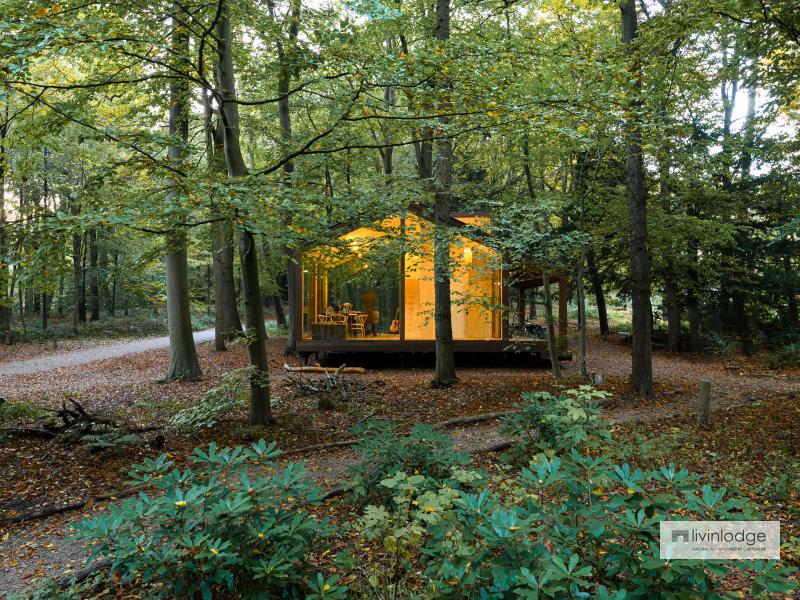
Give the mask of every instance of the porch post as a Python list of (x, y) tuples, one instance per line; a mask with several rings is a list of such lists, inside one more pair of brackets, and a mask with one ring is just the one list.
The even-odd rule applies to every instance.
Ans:
[(303, 309), (302, 254), (298, 254), (294, 260), (288, 260), (287, 274), (294, 284), (293, 295), (289, 300), (294, 310), (290, 324), (295, 341), (296, 342), (302, 341), (303, 323), (304, 316)]
[(567, 341), (568, 316), (567, 299), (567, 289), (565, 275), (561, 275), (558, 280), (559, 300), (559, 351), (566, 351), (568, 346)]

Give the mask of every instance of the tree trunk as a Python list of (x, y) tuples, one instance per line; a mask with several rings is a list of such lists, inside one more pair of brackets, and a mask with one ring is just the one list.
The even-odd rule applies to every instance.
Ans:
[[(664, 270), (664, 302), (667, 322), (668, 336), (668, 342), (667, 347), (670, 352), (680, 352), (681, 319), (682, 319), (678, 288), (673, 256), (678, 250), (671, 244), (667, 247)], [(662, 209), (667, 216), (673, 213), (672, 209), (670, 183), (671, 153), (672, 149), (669, 144), (665, 143), (658, 158), (659, 168), (659, 196)]]
[(41, 326), (44, 331), (48, 328), (50, 296), (44, 291), (41, 295)]
[(281, 327), (287, 327), (287, 321), (280, 293), (277, 293), (273, 295), (272, 299), (275, 311), (277, 325)]
[(561, 379), (561, 371), (557, 346), (556, 329), (553, 311), (552, 295), (551, 291), (549, 274), (546, 270), (543, 274), (543, 280), (545, 307), (545, 313), (547, 329), (548, 349), (553, 376), (557, 379)]
[[(436, 362), (435, 366), (434, 387), (447, 387), (458, 381), (456, 376), (452, 327), (450, 255), (450, 234), (449, 229), (452, 165), (453, 157), (450, 137), (443, 137), (437, 141), (437, 157), (435, 169), (434, 218), (434, 311)], [(436, 0), (436, 40), (441, 43), (447, 40), (450, 34), (450, 0)], [(440, 84), (440, 89), (450, 88), (451, 83), (445, 78)], [(448, 118), (441, 117), (442, 132), (446, 132)], [(449, 106), (449, 99), (444, 99), (442, 108), (446, 111)]]
[[(232, 224), (227, 215), (221, 215), (220, 220), (212, 222), (212, 266), (214, 282), (215, 351), (226, 351), (226, 342), (232, 340), (242, 329), (238, 306), (237, 295), (234, 276), (234, 245)], [(221, 116), (214, 124), (208, 95), (204, 92), (203, 99), (205, 114), (205, 125), (208, 172), (213, 177), (225, 174), (226, 169), (224, 128)]]
[[(64, 299), (65, 283), (63, 275), (59, 275), (59, 285), (58, 308), (58, 317), (64, 317)], [(62, 254), (62, 263), (64, 258)]]
[(687, 300), (687, 317), (689, 324), (689, 350), (695, 353), (700, 351), (699, 302), (696, 293), (690, 290)]
[[(270, 398), (270, 383), (266, 347), (267, 338), (260, 295), (258, 261), (254, 236), (244, 223), (238, 229), (238, 244), (242, 274), (243, 292), (247, 322), (248, 354), (251, 371), (250, 382), (251, 386), (250, 421), (251, 425), (264, 425), (272, 421)], [(229, 11), (227, 0), (220, 0), (220, 16), (217, 27), (218, 49), (218, 75), (222, 105), (221, 109), (224, 127), (225, 156), (230, 177), (236, 179), (247, 176), (247, 170), (242, 156), (239, 133), (239, 119), (238, 106), (235, 101), (236, 97), (235, 77), (233, 69), (232, 40)]]
[(622, 39), (629, 62), (629, 70), (633, 84), (624, 127), (626, 143), (626, 180), (630, 225), (630, 246), (632, 293), (632, 371), (631, 382), (634, 393), (649, 397), (653, 396), (652, 357), (652, 312), (650, 296), (650, 262), (647, 244), (647, 199), (642, 151), (642, 134), (639, 113), (641, 109), (640, 93), (641, 89), (639, 59), (634, 48), (637, 35), (637, 20), (635, 0), (626, 0), (620, 4), (622, 16)]
[(601, 276), (597, 264), (594, 250), (590, 248), (587, 252), (587, 269), (590, 281), (595, 297), (595, 303), (597, 307), (600, 332), (603, 337), (608, 336), (609, 332), (609, 326), (606, 303), (603, 289)]
[(89, 233), (90, 277), (89, 291), (90, 309), (90, 321), (98, 321), (100, 317), (99, 277), (98, 266), (98, 247), (97, 232), (95, 228), (92, 228)]
[(119, 257), (119, 250), (115, 249), (113, 253), (113, 268), (114, 270), (112, 278), (112, 283), (109, 308), (109, 316), (114, 317), (116, 312), (117, 292)]
[(796, 274), (796, 270), (792, 268), (792, 264), (789, 247), (784, 249), (786, 253), (783, 257), (784, 275), (786, 282), (787, 313), (785, 321), (787, 328), (792, 329), (796, 328), (798, 324), (798, 313), (797, 288), (794, 284)]
[[(82, 266), (82, 235), (79, 233), (74, 233), (72, 237), (73, 253), (73, 294), (74, 298), (73, 327), (75, 332), (77, 333), (79, 323), (85, 322), (85, 305), (83, 302), (82, 283), (83, 279)], [(72, 209), (72, 214), (78, 214), (78, 210), (77, 206), (73, 205)]]
[(664, 276), (665, 280), (664, 285), (664, 295), (668, 328), (668, 350), (671, 352), (680, 352), (681, 322), (682, 318), (681, 309), (675, 277), (673, 261), (669, 258), (666, 263)]
[(583, 281), (584, 269), (584, 265), (586, 258), (586, 253), (585, 249), (581, 249), (576, 276), (576, 289), (578, 304), (579, 332), (579, 360), (581, 377), (588, 380), (587, 361), (586, 315), (585, 302), (585, 295)]
[[(292, 65), (299, 28), (301, 9), (301, 0), (290, 0), (290, 10), (288, 36), (288, 46), (285, 48), (280, 38), (276, 38), (276, 50), (278, 57), (279, 67), (277, 84), (279, 121), (281, 130), (283, 151), (288, 152), (292, 139), (292, 129), (290, 105), (290, 84), (294, 75)], [(302, 315), (295, 314), (295, 302), (289, 302), (288, 308), (289, 324), (286, 346), (284, 350), (284, 356), (296, 356), (296, 329), (294, 325), (296, 319), (302, 319)], [(293, 184), (292, 180), (294, 169), (294, 162), (290, 160), (284, 163), (283, 168), (284, 175), (283, 182), (285, 187), (291, 189)], [(298, 255), (289, 246), (284, 246), (283, 251), (286, 256), (286, 264), (287, 272), (291, 273), (293, 265), (299, 260)], [(295, 298), (301, 291), (295, 289), (295, 279), (289, 275), (287, 282), (289, 298)], [(273, 23), (278, 24), (274, 1), (267, 1)]]
[(8, 111), (8, 99), (5, 101), (5, 115), (0, 130), (0, 333), (4, 344), (12, 344), (12, 338), (11, 321), (13, 301), (13, 294), (9, 294), (10, 275), (7, 255), (9, 251), (6, 233), (5, 183), (7, 164), (7, 160), (5, 142), (9, 128)]
[(234, 249), (233, 232), (229, 220), (215, 222), (212, 226), (213, 246), (213, 264), (215, 299), (215, 350), (220, 351), (226, 350), (226, 341), (233, 339), (241, 330), (241, 321), (238, 309), (234, 276)]
[(81, 323), (86, 323), (87, 319), (86, 300), (87, 279), (86, 275), (87, 273), (86, 262), (88, 253), (87, 252), (88, 243), (87, 240), (87, 234), (83, 233), (81, 237), (80, 274), (81, 272), (80, 288), (79, 319)]
[[(166, 379), (172, 379), (195, 380), (202, 376), (192, 333), (189, 292), (187, 244), (187, 234), (184, 228), (174, 226), (166, 236), (167, 250), (166, 258), (167, 316), (170, 344), (170, 362)], [(170, 98), (169, 125), (171, 140), (168, 151), (170, 160), (175, 169), (180, 169), (185, 157), (185, 146), (188, 142), (189, 118), (189, 94), (188, 83), (181, 79), (172, 79), (169, 88)], [(176, 4), (173, 20), (172, 47), (179, 60), (188, 55), (189, 43), (188, 31), (178, 17), (179, 9)], [(171, 205), (177, 203), (180, 192), (178, 180), (174, 174), (169, 180), (167, 203)]]

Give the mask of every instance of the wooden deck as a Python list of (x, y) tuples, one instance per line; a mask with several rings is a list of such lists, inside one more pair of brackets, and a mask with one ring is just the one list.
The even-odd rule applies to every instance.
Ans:
[[(431, 353), (435, 352), (435, 340), (406, 340), (379, 338), (349, 338), (345, 340), (317, 340), (305, 339), (297, 341), (297, 350), (301, 355), (339, 353)], [(543, 340), (454, 340), (454, 352), (459, 353), (506, 353), (510, 354), (521, 353), (533, 355), (542, 358), (547, 358), (548, 354), (547, 342)], [(571, 360), (571, 352), (566, 348), (562, 348), (558, 357), (562, 360)]]

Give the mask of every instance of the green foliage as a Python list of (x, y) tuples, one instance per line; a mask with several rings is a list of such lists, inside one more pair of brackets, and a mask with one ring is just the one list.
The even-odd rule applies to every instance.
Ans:
[(0, 422), (7, 422), (14, 421), (18, 419), (34, 419), (45, 414), (47, 412), (32, 402), (22, 401), (6, 401), (4, 400), (0, 402)]
[[(202, 596), (211, 599), (215, 586), (236, 592), (238, 597), (267, 597), (272, 593), (300, 591), (309, 573), (308, 556), (332, 530), (326, 521), (318, 520), (304, 508), (321, 502), (320, 490), (308, 481), (302, 465), (292, 462), (282, 469), (273, 461), (280, 454), (274, 442), (268, 445), (262, 440), (248, 448), (240, 447), (219, 449), (213, 442), (206, 452), (197, 448), (191, 459), (197, 469), (179, 469), (164, 455), (135, 466), (130, 474), (134, 482), (156, 487), (155, 495), (143, 493), (111, 508), (108, 514), (84, 521), (77, 526), (77, 537), (91, 541), (96, 555), (112, 558), (111, 571), (127, 584), (137, 581), (178, 597)], [(254, 477), (250, 474), (255, 470), (272, 474)]]
[(81, 436), (80, 443), (92, 450), (97, 451), (112, 449), (116, 451), (122, 451), (124, 447), (139, 444), (143, 440), (140, 436), (134, 433), (124, 433), (116, 431), (112, 431), (107, 433), (91, 434)]
[[(795, 590), (790, 571), (772, 561), (739, 561), (727, 565), (724, 561), (665, 561), (658, 558), (659, 523), (664, 520), (739, 520), (757, 517), (756, 508), (747, 499), (728, 497), (726, 489), (699, 484), (697, 477), (670, 464), (642, 470), (609, 458), (626, 454), (598, 419), (594, 399), (604, 397), (590, 388), (584, 387), (558, 395), (529, 394), (517, 415), (506, 423), (506, 432), (521, 437), (520, 452), (530, 452), (535, 458), (514, 478), (500, 477), (476, 492), (420, 475), (397, 472), (379, 482), (385, 492), (377, 497), (391, 496), (380, 505), (367, 506), (359, 523), (363, 537), (381, 542), (389, 559), (373, 567), (367, 580), (397, 590), (418, 586), (420, 598), (600, 598), (622, 600), (628, 598), (721, 598), (721, 581), (733, 568), (750, 571), (750, 594), (756, 597)], [(477, 480), (457, 468), (473, 488)], [(541, 429), (541, 436), (530, 433)]]
[(468, 457), (453, 450), (451, 439), (427, 425), (416, 425), (408, 435), (398, 434), (390, 423), (378, 421), (372, 421), (355, 432), (362, 437), (354, 448), (363, 455), (361, 462), (348, 469), (351, 479), (348, 489), (358, 503), (386, 501), (390, 498), (386, 488), (380, 484), (384, 480), (400, 472), (416, 475), (435, 481), (448, 481), (457, 486), (457, 481), (451, 481), (452, 469), (468, 464)]
[(191, 431), (214, 427), (220, 416), (228, 414), (232, 411), (243, 406), (243, 393), (245, 384), (249, 385), (249, 368), (243, 368), (226, 373), (221, 384), (217, 387), (209, 389), (199, 402), (174, 414), (169, 423), (174, 427)]
[(704, 338), (704, 350), (711, 353), (724, 357), (729, 358), (733, 356), (737, 349), (737, 345), (735, 341), (727, 337), (713, 331), (706, 331)]
[(777, 476), (770, 475), (765, 477), (762, 482), (754, 486), (752, 490), (758, 497), (767, 499), (773, 501), (785, 501), (790, 497), (796, 495), (800, 495), (800, 481), (797, 477), (797, 473), (800, 472), (800, 461), (790, 461), (785, 467), (785, 472)]
[(36, 585), (34, 588), (11, 594), (6, 598), (9, 600), (78, 600), (83, 597), (88, 597), (85, 593), (89, 591), (89, 584), (74, 585), (66, 589), (62, 589), (57, 583), (50, 580), (46, 580)]
[(600, 417), (600, 409), (597, 402), (609, 396), (606, 392), (597, 390), (586, 384), (576, 389), (567, 390), (555, 396), (547, 392), (531, 392), (522, 394), (523, 402), (515, 404), (515, 412), (503, 418), (500, 432), (514, 440), (512, 447), (508, 453), (517, 460), (525, 463), (537, 455), (552, 457), (574, 448), (595, 448), (611, 439), (606, 423)]
[[(561, 457), (541, 457), (521, 472), (504, 497), (485, 489), (478, 493), (468, 493), (445, 486), (431, 487), (424, 479), (399, 473), (381, 484), (395, 493), (389, 507), (367, 507), (362, 523), (365, 537), (382, 540), (386, 550), (396, 555), (401, 568), (383, 573), (396, 579), (412, 577), (407, 570), (413, 563), (423, 570), (422, 585), (430, 598), (643, 598), (720, 597), (719, 579), (730, 573), (732, 566), (716, 561), (667, 562), (658, 558), (659, 522), (665, 519), (737, 520), (755, 515), (747, 500), (727, 498), (725, 488), (698, 487), (695, 477), (670, 465), (646, 471), (631, 468), (628, 464), (614, 464), (602, 456), (592, 457), (574, 450)], [(749, 592), (754, 595), (794, 590), (788, 571), (773, 562), (745, 561), (735, 565), (755, 572)]]
[(768, 363), (771, 369), (780, 369), (800, 366), (800, 342), (796, 342), (782, 347), (772, 352), (768, 357)]

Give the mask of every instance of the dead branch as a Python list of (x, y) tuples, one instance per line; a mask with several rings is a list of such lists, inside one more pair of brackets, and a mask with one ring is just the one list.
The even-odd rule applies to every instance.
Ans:
[[(330, 410), (341, 404), (348, 402), (366, 389), (364, 382), (348, 378), (342, 374), (353, 372), (343, 364), (336, 369), (317, 367), (290, 367), (285, 364), (285, 369), (291, 373), (297, 373), (297, 376), (287, 375), (287, 383), (296, 390), (299, 395), (309, 395), (317, 397), (318, 407), (322, 410)], [(321, 373), (323, 377), (309, 378), (304, 377), (304, 373)], [(362, 368), (359, 372), (365, 372)]]
[(121, 426), (113, 419), (89, 413), (84, 407), (75, 400), (71, 398), (61, 403), (61, 407), (57, 409), (44, 409), (60, 419), (60, 422), (53, 422), (52, 418), (36, 423), (30, 427), (18, 427), (0, 428), (0, 432), (17, 437), (36, 437), (44, 439), (52, 439), (58, 436), (63, 436), (74, 441), (80, 441), (83, 436), (92, 435), (114, 433), (122, 435), (143, 433), (161, 430), (161, 426), (150, 426), (129, 428)]
[(517, 411), (505, 411), (503, 412), (493, 412), (470, 416), (453, 418), (433, 425), (436, 428), (445, 428), (460, 425), (486, 421), (491, 420), (498, 419), (509, 415)]
[(366, 369), (362, 367), (346, 367), (345, 365), (335, 368), (331, 367), (311, 366), (304, 366), (294, 367), (284, 364), (284, 370), (291, 373), (333, 373), (337, 375), (341, 373), (356, 374), (362, 374), (366, 373)]
[(123, 498), (135, 495), (144, 488), (139, 486), (114, 493), (97, 495), (85, 500), (62, 505), (46, 505), (24, 513), (0, 519), (0, 525), (5, 525), (30, 521), (47, 517), (53, 515), (82, 509), (95, 503)]
[(498, 452), (505, 450), (511, 447), (511, 442), (504, 441), (486, 447), (471, 451), (469, 454), (477, 456), (480, 455)]
[(96, 573), (108, 567), (112, 564), (112, 560), (110, 558), (106, 558), (91, 564), (71, 574), (63, 576), (55, 580), (54, 581), (55, 585), (62, 589), (66, 588), (77, 583), (80, 583)]

